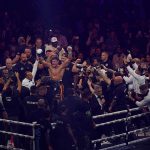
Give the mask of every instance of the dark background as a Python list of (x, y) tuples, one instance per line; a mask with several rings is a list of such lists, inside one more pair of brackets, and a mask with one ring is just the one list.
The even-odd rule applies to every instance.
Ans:
[(73, 24), (77, 21), (81, 20), (87, 21), (92, 18), (100, 18), (104, 19), (107, 14), (110, 13), (114, 14), (117, 17), (124, 19), (132, 20), (137, 19), (149, 19), (150, 15), (150, 11), (149, 7), (150, 5), (150, 1), (148, 0), (0, 0), (0, 7), (1, 11), (7, 11), (11, 13), (11, 14), (15, 13), (19, 13), (20, 16), (22, 20), (27, 20), (32, 21), (40, 19), (42, 21), (46, 22), (47, 25), (55, 24), (59, 24), (63, 26), (73, 26)]

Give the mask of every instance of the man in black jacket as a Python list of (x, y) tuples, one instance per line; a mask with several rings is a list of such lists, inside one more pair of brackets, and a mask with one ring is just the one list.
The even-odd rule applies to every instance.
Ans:
[(126, 86), (124, 82), (123, 83), (123, 78), (121, 76), (117, 76), (111, 81), (111, 85), (110, 86), (112, 87), (113, 93), (113, 99), (110, 105), (109, 110), (110, 112), (114, 111), (118, 111), (126, 109), (126, 92), (125, 94), (126, 90)]
[(31, 72), (33, 67), (32, 68), (32, 64), (31, 63), (27, 61), (27, 57), (25, 53), (22, 53), (20, 57), (21, 61), (20, 59), (20, 63), (19, 61), (14, 68), (16, 72), (18, 72), (20, 76), (20, 80), (22, 81), (25, 77), (26, 76), (26, 72), (29, 71)]
[[(123, 78), (120, 76), (115, 76), (111, 82), (111, 85), (109, 86), (112, 86), (113, 94), (113, 98), (109, 108), (109, 111), (112, 112), (118, 111), (125, 110), (127, 109), (126, 100), (127, 100), (126, 95), (126, 86), (124, 82), (123, 83)], [(112, 126), (116, 134), (121, 134), (119, 133), (125, 132), (125, 128), (122, 127), (125, 127), (125, 123), (123, 122), (119, 122), (121, 123), (115, 124), (115, 126)], [(115, 116), (111, 119), (113, 120), (123, 118), (127, 116), (123, 114), (119, 115), (117, 117)]]

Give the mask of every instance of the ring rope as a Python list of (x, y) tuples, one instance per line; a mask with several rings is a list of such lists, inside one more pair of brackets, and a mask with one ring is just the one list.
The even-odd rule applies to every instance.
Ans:
[(27, 138), (34, 140), (34, 137), (32, 136), (22, 134), (10, 132), (0, 130), (0, 133), (5, 134), (17, 136)]
[[(123, 144), (120, 144), (113, 146), (105, 148), (99, 149), (102, 150), (111, 150), (115, 148), (119, 148), (121, 150), (122, 145), (123, 146), (126, 146), (126, 143), (121, 143)], [(140, 142), (142, 142), (150, 140), (150, 137), (145, 137), (147, 138), (144, 138), (136, 140), (129, 142), (129, 145), (136, 144)]]
[[(102, 142), (103, 141), (110, 140), (115, 138), (122, 137), (126, 136), (126, 133), (122, 133), (122, 134), (115, 135), (108, 137), (100, 139), (94, 140), (92, 140), (92, 143)], [(128, 132), (128, 134), (130, 134), (137, 133), (135, 134), (148, 130), (150, 130), (150, 126), (147, 127), (146, 127), (139, 129), (133, 130)]]
[[(117, 119), (113, 121), (108, 122), (99, 124), (96, 124), (95, 127), (100, 127), (106, 125), (108, 125), (121, 122), (126, 121), (126, 118), (121, 118), (123, 119)], [(128, 121), (130, 119), (133, 119), (141, 117), (145, 115), (150, 114), (150, 112), (145, 112), (147, 113), (143, 113), (141, 114), (135, 115), (128, 117)]]
[(39, 125), (35, 122), (31, 123), (28, 123), (16, 121), (4, 119), (0, 119), (0, 122), (4, 122), (8, 123), (21, 125), (35, 127), (37, 125)]
[[(93, 116), (93, 119), (102, 118), (114, 115), (123, 114), (128, 112), (128, 110), (121, 110), (123, 111), (118, 111), (116, 112), (103, 114), (101, 115)], [(138, 107), (137, 108), (129, 109), (130, 113), (131, 112), (137, 111), (142, 109)]]

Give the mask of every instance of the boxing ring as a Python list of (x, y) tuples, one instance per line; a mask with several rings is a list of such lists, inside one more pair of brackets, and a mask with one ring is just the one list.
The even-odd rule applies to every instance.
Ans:
[[(149, 115), (150, 117), (150, 112), (144, 112), (139, 114), (133, 115), (130, 113), (135, 112), (140, 110), (142, 109), (138, 107), (138, 108), (129, 109), (115, 112), (111, 113), (102, 114), (102, 115), (93, 116), (93, 120), (97, 119), (101, 119), (109, 117), (116, 116), (122, 114), (126, 114), (126, 118), (116, 119), (115, 120), (102, 123), (99, 123), (95, 124), (95, 128), (103, 127), (109, 125), (116, 124), (121, 122), (125, 122), (125, 132), (123, 133), (114, 135), (107, 137), (96, 139), (91, 141), (94, 145), (94, 149), (96, 149), (97, 145), (97, 143), (101, 143), (105, 141), (110, 141), (117, 138), (125, 138), (125, 139), (124, 143), (113, 145), (111, 143), (111, 145), (107, 147), (103, 147), (99, 149), (105, 150), (109, 150), (117, 148), (121, 149), (122, 146), (122, 149), (127, 149), (124, 147), (142, 142), (150, 140), (150, 135), (148, 136), (145, 135), (147, 134), (145, 133), (150, 132), (150, 123), (149, 126), (143, 127), (139, 129), (129, 130), (129, 126), (128, 128), (129, 122), (130, 122), (134, 119)], [(140, 133), (142, 133), (146, 136), (143, 138), (130, 141), (129, 138), (129, 136), (134, 134), (137, 135)]]
[[(0, 123), (10, 124), (17, 125), (24, 126), (32, 128), (32, 136), (30, 135), (22, 134), (13, 132), (3, 131), (5, 130), (0, 130), (0, 132), (1, 134), (13, 136), (22, 138), (29, 139), (32, 141), (32, 150), (37, 150), (36, 147), (35, 139), (36, 133), (35, 134), (36, 130), (36, 126), (38, 126), (38, 124), (36, 122), (30, 123), (21, 122), (17, 121), (2, 119), (0, 119)], [(0, 145), (0, 148), (6, 149), (21, 150), (25, 150), (21, 148), (14, 148), (16, 147), (10, 148), (8, 148), (8, 145)]]
[[(97, 145), (98, 143), (102, 143), (104, 141), (110, 141), (117, 138), (125, 138), (125, 139), (124, 143), (113, 145), (107, 146), (109, 147), (103, 147), (99, 149), (105, 150), (109, 150), (122, 147), (125, 146), (127, 146), (148, 140), (150, 140), (150, 135), (140, 139), (136, 139), (132, 141), (131, 141), (128, 139), (130, 135), (135, 134), (144, 133), (145, 136), (147, 132), (150, 132), (150, 123), (149, 126), (146, 126), (139, 129), (129, 130), (128, 125), (129, 125), (128, 123), (132, 121), (134, 119), (149, 115), (150, 117), (150, 112), (144, 112), (139, 114), (133, 115), (130, 113), (140, 110), (140, 108), (132, 108), (134, 109), (129, 109), (115, 112), (111, 113), (104, 114), (95, 116), (93, 116), (93, 120), (116, 116), (121, 114), (125, 114), (127, 116), (124, 118), (116, 119), (114, 120), (101, 123), (97, 123), (95, 124), (95, 128), (103, 127), (109, 125), (116, 124), (122, 122), (126, 123), (125, 124), (125, 132), (124, 132), (120, 134), (116, 134), (108, 137), (104, 137), (97, 139), (92, 140), (91, 142), (93, 145), (93, 149), (95, 150), (95, 149), (97, 150)], [(0, 123), (5, 123), (10, 125), (10, 124), (23, 126), (28, 127), (30, 127), (32, 130), (32, 135), (18, 133), (5, 131), (4, 130), (0, 130), (0, 133), (6, 135), (10, 135), (16, 137), (27, 139), (29, 139), (32, 141), (32, 145), (31, 150), (39, 150), (36, 138), (37, 134), (37, 127), (39, 126), (36, 122), (30, 123), (21, 122), (15, 121), (10, 120), (0, 119)], [(7, 145), (0, 145), (0, 148), (5, 149), (9, 149)], [(23, 148), (15, 147), (14, 146), (13, 150), (24, 150)], [(55, 126), (56, 123), (51, 123), (52, 126)]]

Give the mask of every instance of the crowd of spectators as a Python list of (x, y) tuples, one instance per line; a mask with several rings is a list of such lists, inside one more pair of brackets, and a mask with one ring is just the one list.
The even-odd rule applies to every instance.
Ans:
[[(107, 135), (111, 135), (111, 129), (114, 129), (116, 133), (120, 132), (120, 128), (115, 129), (111, 126), (109, 131), (104, 128), (99, 130), (95, 129), (95, 123), (92, 119), (93, 116), (127, 109), (128, 104), (130, 108), (141, 106), (149, 105), (150, 90), (149, 92), (150, 68), (150, 21), (146, 20), (140, 21), (136, 20), (132, 21), (124, 20), (118, 22), (117, 18), (110, 13), (102, 20), (94, 19), (84, 23), (79, 22), (74, 30), (68, 29), (63, 29), (59, 27), (50, 29), (45, 27), (41, 22), (25, 22), (21, 24), (16, 20), (7, 12), (0, 14), (0, 51), (1, 55), (0, 64), (0, 88), (1, 98), (0, 105), (1, 117), (18, 121), (31, 122), (38, 122), (41, 126), (41, 132), (39, 148), (46, 150), (69, 150), (73, 149), (73, 145), (77, 147), (81, 150), (92, 150), (90, 140), (99, 137), (103, 134)], [(56, 122), (55, 130), (52, 129), (51, 122)], [(0, 142), (5, 142), (5, 140), (0, 140)], [(21, 144), (24, 146), (29, 146)]]

